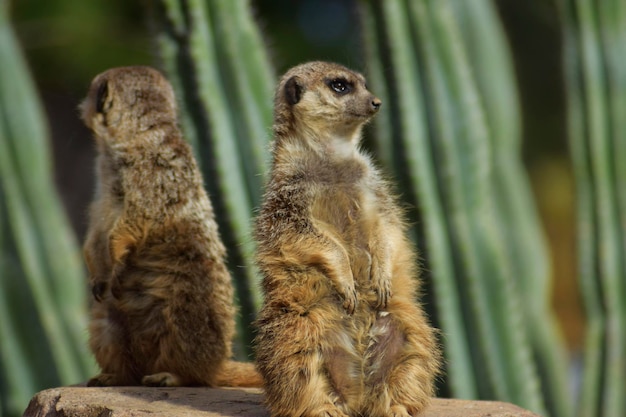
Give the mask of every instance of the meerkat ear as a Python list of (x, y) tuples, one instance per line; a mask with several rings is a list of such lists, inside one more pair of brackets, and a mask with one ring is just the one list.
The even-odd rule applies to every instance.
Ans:
[(284, 91), (285, 97), (287, 101), (290, 105), (294, 105), (299, 102), (301, 97), (302, 91), (302, 86), (298, 84), (297, 76), (292, 76), (285, 84)]
[(101, 113), (103, 113), (105, 104), (108, 94), (108, 83), (107, 81), (103, 81), (100, 85), (97, 92), (96, 97), (96, 112)]

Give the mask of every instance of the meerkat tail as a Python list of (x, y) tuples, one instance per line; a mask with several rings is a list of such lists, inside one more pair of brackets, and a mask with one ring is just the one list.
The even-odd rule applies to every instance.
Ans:
[(216, 376), (216, 386), (227, 387), (257, 387), (259, 388), (263, 386), (263, 379), (253, 363), (247, 362), (241, 362), (229, 360), (225, 362)]

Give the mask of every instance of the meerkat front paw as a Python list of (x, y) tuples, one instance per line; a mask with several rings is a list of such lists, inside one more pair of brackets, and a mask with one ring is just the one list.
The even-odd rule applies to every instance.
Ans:
[(94, 298), (97, 302), (100, 302), (104, 299), (104, 295), (108, 288), (107, 282), (103, 280), (92, 280), (91, 289), (92, 294)]
[(111, 275), (110, 284), (111, 282), (110, 289), (113, 297), (117, 299), (121, 298), (122, 292), (123, 292), (122, 285), (122, 276), (126, 265), (118, 263), (118, 264), (114, 265)]
[(87, 387), (99, 387), (114, 386), (119, 385), (118, 378), (116, 374), (108, 373), (102, 373), (92, 378), (87, 381)]
[(391, 272), (384, 262), (383, 263), (375, 257), (373, 257), (370, 277), (373, 289), (376, 294), (376, 302), (375, 307), (379, 310), (385, 309), (387, 306), (389, 301), (392, 296)]
[(178, 375), (167, 372), (161, 372), (156, 374), (148, 375), (144, 376), (141, 381), (143, 386), (162, 387), (175, 387), (183, 385), (181, 379)]
[(357, 304), (357, 293), (354, 282), (344, 283), (341, 289), (339, 289), (339, 293), (343, 300), (343, 307), (349, 315), (353, 314), (356, 308)]
[(391, 283), (391, 278), (376, 279), (373, 284), (377, 297), (377, 302), (375, 306), (378, 310), (384, 310), (387, 306), (389, 301), (393, 295)]

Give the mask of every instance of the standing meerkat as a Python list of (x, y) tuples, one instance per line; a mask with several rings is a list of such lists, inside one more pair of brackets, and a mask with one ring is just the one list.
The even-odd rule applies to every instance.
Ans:
[(406, 235), (407, 227), (398, 203), (372, 162), (359, 148), (362, 127), (379, 109), (382, 102), (368, 91), (363, 76), (337, 64), (322, 62), (311, 62), (292, 68), (280, 80), (275, 97), (273, 163), (263, 203), (256, 221), (256, 237), (258, 241), (258, 263), (263, 275), (264, 303), (256, 323), (258, 332), (255, 342), (257, 366), (265, 380), (266, 401), (273, 416), (339, 417), (350, 416), (414, 416), (424, 409), (434, 392), (434, 378), (438, 372), (440, 357), (435, 335), (417, 301), (418, 276), (416, 255)]
[(103, 372), (89, 381), (87, 385), (212, 386), (260, 386), (263, 382), (253, 364), (230, 361), (236, 310), (233, 304), (233, 288), (230, 275), (224, 263), (225, 249), (220, 239), (211, 203), (203, 187), (202, 177), (189, 146), (182, 137), (177, 124), (176, 102), (172, 87), (158, 71), (148, 67), (123, 67), (109, 70), (95, 77), (81, 107), (83, 120), (93, 132), (98, 148), (96, 197), (90, 208), (90, 220), (84, 248), (84, 253), (94, 297), (89, 328), (91, 349)]

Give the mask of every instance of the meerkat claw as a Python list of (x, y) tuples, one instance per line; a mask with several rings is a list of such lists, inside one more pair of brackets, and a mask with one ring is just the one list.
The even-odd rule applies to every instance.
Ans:
[(104, 293), (106, 292), (107, 286), (106, 282), (105, 282), (99, 281), (101, 282), (97, 282), (91, 286), (91, 291), (94, 298), (97, 302), (101, 302), (102, 301), (104, 297)]
[(375, 289), (377, 296), (377, 300), (376, 309), (385, 309), (387, 306), (393, 294), (391, 287), (391, 283), (390, 280), (384, 280), (379, 287)]
[(354, 293), (347, 293), (345, 298), (344, 296), (344, 298), (343, 307), (349, 315), (350, 315), (354, 314), (357, 304), (357, 298), (356, 291), (352, 292)]

